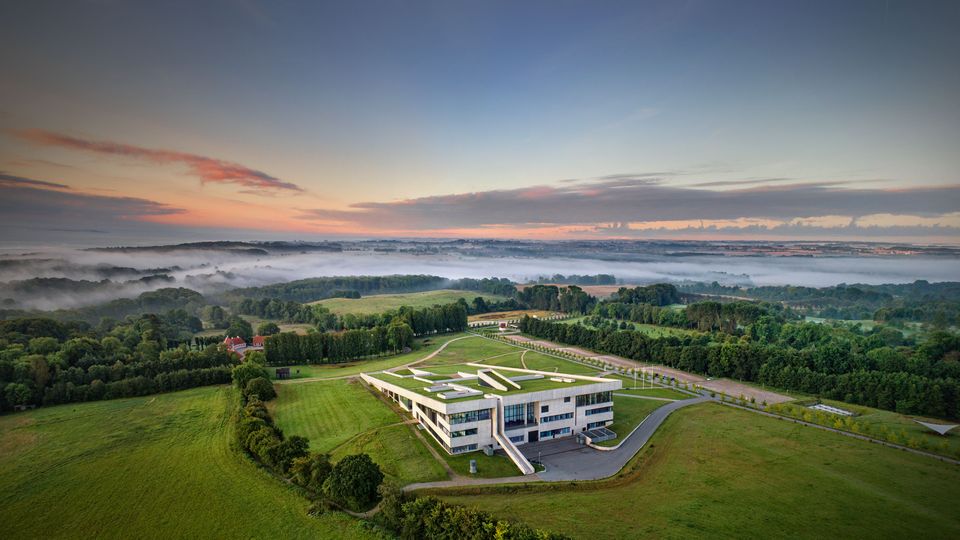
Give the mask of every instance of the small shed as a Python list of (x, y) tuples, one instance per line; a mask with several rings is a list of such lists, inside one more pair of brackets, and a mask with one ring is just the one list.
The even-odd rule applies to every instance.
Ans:
[(277, 379), (290, 379), (290, 367), (283, 367), (281, 368), (276, 368), (275, 374)]

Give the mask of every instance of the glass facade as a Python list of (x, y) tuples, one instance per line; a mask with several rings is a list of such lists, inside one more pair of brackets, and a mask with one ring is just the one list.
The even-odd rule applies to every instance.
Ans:
[(504, 425), (506, 429), (536, 423), (535, 416), (535, 403), (528, 403), (524, 404), (509, 405), (504, 407)]
[(449, 424), (452, 425), (490, 419), (490, 409), (484, 409), (476, 411), (470, 411), (452, 414), (449, 417)]
[(479, 432), (477, 428), (472, 428), (466, 430), (454, 431), (450, 432), (450, 438), (454, 438), (466, 436), (475, 435)]
[(521, 443), (525, 442), (525, 435), (517, 435), (519, 436), (515, 436), (509, 437), (510, 441), (516, 443)]
[(606, 407), (602, 407), (593, 409), (586, 410), (585, 413), (586, 416), (605, 413), (610, 412), (614, 409), (611, 405)]
[(611, 402), (612, 400), (612, 392), (608, 391), (590, 394), (578, 395), (576, 398), (576, 406), (579, 407)]
[(602, 427), (606, 425), (606, 421), (600, 421), (598, 422), (592, 422), (587, 425), (587, 429), (594, 429), (600, 427)]
[(572, 432), (570, 427), (565, 427), (563, 428), (556, 429), (545, 431), (541, 431), (539, 435), (541, 440), (550, 439), (561, 436), (568, 435)]
[(470, 444), (468, 445), (458, 446), (452, 448), (451, 453), (455, 454), (472, 451), (479, 449), (477, 444)]
[(547, 423), (561, 420), (565, 420), (573, 418), (573, 413), (563, 413), (565, 414), (560, 414), (548, 416), (542, 416), (540, 420), (542, 424), (543, 423)]

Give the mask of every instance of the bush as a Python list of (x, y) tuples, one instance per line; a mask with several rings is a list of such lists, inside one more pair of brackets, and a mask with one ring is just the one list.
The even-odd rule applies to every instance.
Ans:
[(335, 465), (323, 484), (323, 493), (332, 500), (356, 511), (362, 511), (373, 505), (378, 499), (377, 489), (383, 480), (384, 476), (378, 465), (365, 453), (345, 456)]
[(232, 379), (236, 387), (242, 391), (246, 389), (248, 383), (254, 378), (261, 377), (269, 380), (269, 374), (265, 368), (261, 365), (248, 359), (248, 361), (234, 367), (231, 373)]
[(247, 397), (257, 396), (260, 400), (267, 401), (274, 399), (277, 395), (272, 383), (267, 379), (263, 377), (256, 377), (248, 382), (245, 388), (244, 392)]
[(310, 455), (299, 457), (293, 460), (290, 469), (292, 476), (292, 480), (298, 485), (316, 493), (321, 493), (324, 482), (332, 470), (332, 466), (329, 460), (329, 456), (326, 454), (315, 453)]

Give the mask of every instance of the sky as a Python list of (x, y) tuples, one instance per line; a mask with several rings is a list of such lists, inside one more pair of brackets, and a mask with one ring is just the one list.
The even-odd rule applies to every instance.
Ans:
[(772, 239), (837, 239), (957, 243), (960, 235), (960, 1), (665, 1), (377, 2), (33, 0), (0, 5), (0, 242), (84, 242), (101, 245), (171, 239), (394, 237)]

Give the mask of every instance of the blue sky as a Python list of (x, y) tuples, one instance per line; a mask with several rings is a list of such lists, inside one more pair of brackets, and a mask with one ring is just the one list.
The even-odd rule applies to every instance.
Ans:
[[(713, 236), (834, 236), (841, 229), (854, 236), (950, 240), (959, 224), (960, 128), (960, 2), (852, 2), (252, 2), (45, 2), (6, 2), (0, 9), (0, 130), (0, 171), (7, 176), (63, 184), (66, 189), (1, 181), (21, 234), (41, 235), (44, 221), (106, 231), (134, 222), (137, 227), (271, 231), (284, 236), (357, 234), (364, 235), (601, 237), (659, 235), (698, 236), (696, 224), (705, 219)], [(196, 158), (243, 167), (299, 189), (251, 189), (244, 176), (196, 174)], [(486, 221), (491, 207), (464, 201), (537, 198), (565, 218), (525, 218), (522, 207)], [(64, 213), (29, 205), (49, 189), (92, 212)], [(717, 190), (738, 201), (745, 203), (719, 216), (688, 202), (709, 200)], [(637, 204), (603, 220), (598, 201), (626, 192)], [(410, 219), (410, 208), (439, 211), (446, 220)], [(778, 196), (777, 213), (749, 205)], [(102, 142), (144, 151), (106, 152)], [(901, 207), (889, 190), (912, 191)], [(136, 200), (126, 212), (116, 210), (125, 200)], [(785, 204), (803, 195), (804, 208)], [(98, 208), (91, 200), (119, 198)], [(926, 195), (930, 211), (918, 211)]]

